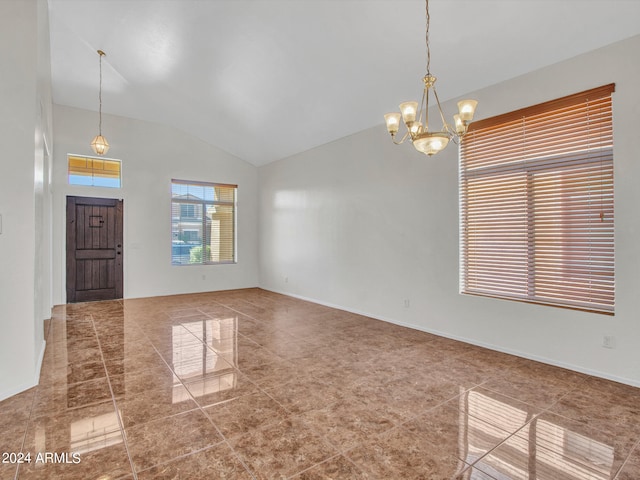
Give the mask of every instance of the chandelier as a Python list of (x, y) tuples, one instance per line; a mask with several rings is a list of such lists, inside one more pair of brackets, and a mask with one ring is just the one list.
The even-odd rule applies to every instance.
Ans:
[(101, 130), (102, 120), (102, 98), (101, 94), (102, 88), (102, 57), (106, 55), (104, 51), (100, 50), (97, 50), (100, 60), (100, 73), (99, 96), (99, 134), (93, 138), (90, 144), (92, 148), (97, 155), (102, 155), (106, 154), (109, 148), (109, 145), (106, 139), (102, 134)]
[[(454, 123), (453, 127), (446, 122), (435, 87), (436, 79), (430, 72), (430, 63), (431, 57), (429, 41), (429, 26), (430, 22), (429, 7), (429, 0), (426, 0), (426, 49), (427, 53), (426, 74), (423, 79), (424, 89), (420, 104), (414, 101), (404, 102), (399, 105), (401, 113), (389, 113), (385, 115), (386, 126), (395, 144), (402, 144), (407, 138), (411, 141), (416, 150), (429, 156), (436, 154), (445, 148), (452, 139), (456, 144), (466, 132), (469, 124), (472, 120), (478, 102), (474, 100), (465, 100), (458, 102), (459, 114), (453, 115)], [(437, 131), (429, 130), (429, 107), (431, 94), (433, 94), (442, 123), (441, 129)], [(400, 141), (396, 141), (396, 135), (399, 129), (401, 118), (406, 128), (406, 132)]]

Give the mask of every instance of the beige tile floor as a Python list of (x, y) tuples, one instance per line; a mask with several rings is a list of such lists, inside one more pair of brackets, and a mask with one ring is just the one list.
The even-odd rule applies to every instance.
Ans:
[(0, 479), (299, 479), (439, 479), (640, 480), (640, 389), (537, 363), (257, 289), (59, 306), (47, 326), (47, 347), (39, 386), (0, 403), (0, 452), (31, 454), (29, 463), (0, 463)]

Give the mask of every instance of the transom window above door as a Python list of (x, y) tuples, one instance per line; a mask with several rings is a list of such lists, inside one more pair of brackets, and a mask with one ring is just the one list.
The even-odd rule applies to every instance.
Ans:
[(100, 187), (121, 188), (121, 160), (90, 157), (68, 154), (68, 183), (71, 185), (79, 185)]

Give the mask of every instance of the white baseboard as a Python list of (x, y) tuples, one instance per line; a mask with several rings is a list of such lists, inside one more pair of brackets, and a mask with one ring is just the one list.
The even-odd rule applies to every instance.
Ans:
[(562, 368), (636, 387), (640, 387), (640, 381), (618, 376), (595, 370), (588, 369), (580, 366), (558, 361), (503, 347), (463, 337), (452, 335), (448, 333), (422, 327), (414, 324), (397, 321), (396, 319), (388, 318), (367, 312), (361, 311), (303, 296), (264, 287), (259, 287), (265, 290), (302, 300), (364, 316), (431, 334), (500, 352)]

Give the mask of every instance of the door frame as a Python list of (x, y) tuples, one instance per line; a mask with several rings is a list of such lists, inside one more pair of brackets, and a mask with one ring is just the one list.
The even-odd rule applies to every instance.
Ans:
[(124, 223), (123, 200), (110, 198), (66, 195), (66, 218), (65, 222), (66, 228), (66, 303), (74, 303), (80, 301), (89, 301), (102, 300), (99, 298), (88, 300), (78, 300), (75, 287), (76, 279), (76, 204), (79, 199), (81, 204), (88, 205), (105, 206), (116, 207), (115, 230), (116, 232), (115, 237), (116, 251), (115, 260), (116, 268), (114, 282), (115, 280), (115, 299), (123, 298), (123, 225)]

